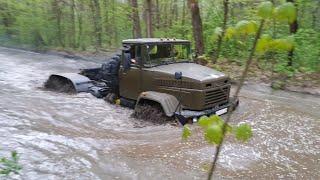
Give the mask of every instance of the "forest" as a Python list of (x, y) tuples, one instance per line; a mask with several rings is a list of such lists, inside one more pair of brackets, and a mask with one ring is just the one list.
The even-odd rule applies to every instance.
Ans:
[[(217, 69), (227, 72), (232, 76), (244, 63), (249, 53), (249, 48), (255, 37), (246, 35), (235, 38), (228, 38), (235, 30), (228, 27), (233, 27), (240, 21), (258, 22), (259, 18), (256, 14), (256, 8), (261, 0), (217, 0), (213, 1), (205, 0), (81, 0), (0, 0), (0, 43), (3, 45), (41, 50), (51, 49), (82, 52), (101, 52), (120, 47), (122, 39), (145, 37), (165, 37), (187, 39), (192, 41), (194, 46), (194, 52), (201, 57), (204, 62)], [(302, 86), (309, 86), (304, 82), (304, 78), (317, 85), (316, 79), (320, 70), (320, 0), (271, 0), (275, 6), (288, 2), (293, 4), (296, 11), (294, 21), (283, 21), (269, 20), (265, 25), (263, 34), (276, 39), (290, 41), (292, 48), (288, 51), (270, 51), (256, 55), (255, 72), (260, 71), (265, 72), (266, 75), (254, 73), (250, 76), (258, 76), (263, 79), (294, 79), (293, 84), (302, 78)], [(274, 87), (282, 87), (282, 83), (278, 83)]]

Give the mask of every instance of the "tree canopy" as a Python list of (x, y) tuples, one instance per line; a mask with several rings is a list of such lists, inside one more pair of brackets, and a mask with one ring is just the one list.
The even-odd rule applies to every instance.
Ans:
[[(119, 47), (122, 39), (141, 37), (172, 37), (192, 40), (196, 51), (200, 55), (204, 54), (215, 59), (219, 57), (243, 64), (243, 61), (248, 54), (248, 43), (252, 43), (253, 39), (247, 36), (242, 36), (236, 39), (229, 38), (232, 34), (245, 26), (253, 31), (256, 26), (255, 24), (246, 25), (258, 19), (256, 12), (257, 7), (261, 1), (237, 0), (219, 0), (215, 1), (203, 0), (126, 0), (26, 0), (22, 1), (16, 0), (0, 0), (0, 43), (5, 44), (17, 44), (37, 48), (50, 48), (82, 50), (101, 50)], [(316, 0), (273, 0), (258, 13), (263, 16), (269, 16), (271, 3), (276, 5), (285, 4), (272, 10), (277, 14), (276, 19), (282, 20), (266, 22), (267, 30), (266, 34), (273, 38), (282, 39), (273, 42), (275, 45), (285, 37), (292, 35), (290, 41), (295, 42), (291, 53), (272, 52), (272, 58), (277, 60), (275, 69), (280, 71), (285, 69), (287, 65), (294, 68), (312, 72), (320, 70), (319, 60), (320, 52), (320, 19), (320, 2)], [(265, 54), (258, 57), (264, 61), (268, 61), (271, 57)], [(267, 46), (260, 41), (258, 48), (259, 52)], [(236, 22), (240, 22), (236, 26), (232, 27)], [(297, 14), (292, 16), (292, 12)], [(297, 17), (292, 19), (287, 17)]]

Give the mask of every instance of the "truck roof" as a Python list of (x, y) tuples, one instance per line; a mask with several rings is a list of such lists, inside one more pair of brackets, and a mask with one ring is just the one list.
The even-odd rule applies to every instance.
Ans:
[(153, 44), (166, 43), (170, 43), (185, 44), (183, 43), (187, 44), (191, 42), (187, 40), (186, 40), (170, 38), (141, 38), (137, 39), (127, 39), (122, 41), (123, 44)]

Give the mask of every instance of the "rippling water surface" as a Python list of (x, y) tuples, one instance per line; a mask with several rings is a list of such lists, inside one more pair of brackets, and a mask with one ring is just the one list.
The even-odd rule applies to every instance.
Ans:
[[(50, 74), (62, 72), (76, 72), (81, 68), (96, 67), (98, 63), (68, 59), (60, 57), (4, 48), (0, 48), (0, 156), (9, 156), (10, 151), (17, 150), (21, 157), (20, 161), (24, 168), (19, 175), (12, 175), (11, 179), (204, 179), (215, 148), (208, 146), (203, 141), (197, 126), (192, 126), (194, 133), (190, 140), (182, 142), (180, 137), (181, 133), (181, 128), (165, 125), (152, 125), (130, 118), (131, 110), (109, 104), (88, 94), (67, 95), (44, 91), (39, 88)], [(232, 123), (245, 122), (251, 124), (254, 130), (254, 135), (250, 142), (242, 144), (228, 138), (223, 148), (216, 174), (216, 179), (229, 179), (233, 178), (250, 179), (320, 179), (320, 97), (279, 91), (275, 92), (265, 87), (256, 85), (247, 85), (241, 93), (241, 103), (233, 117)]]

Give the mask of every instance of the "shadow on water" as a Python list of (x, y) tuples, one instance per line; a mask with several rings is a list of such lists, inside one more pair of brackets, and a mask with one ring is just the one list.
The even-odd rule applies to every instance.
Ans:
[[(8, 156), (10, 150), (17, 150), (21, 155), (21, 162), (23, 169), (20, 175), (13, 175), (14, 179), (140, 179), (202, 179), (206, 177), (206, 170), (214, 152), (214, 148), (206, 145), (198, 127), (190, 126), (195, 132), (188, 142), (181, 141), (181, 128), (168, 125), (156, 125), (135, 120), (130, 117), (132, 110), (109, 104), (88, 94), (83, 93), (71, 95), (46, 91), (39, 89), (50, 75), (54, 73), (75, 72), (82, 68), (94, 67), (98, 65), (94, 62), (73, 60), (60, 57), (4, 48), (0, 48), (0, 156)], [(243, 90), (240, 98), (241, 102), (233, 117), (232, 123), (245, 122), (251, 124), (254, 130), (254, 136), (250, 142), (244, 144), (240, 144), (228, 138), (222, 152), (217, 173), (217, 179), (241, 178), (246, 179), (252, 178), (273, 179), (283, 178), (288, 179), (319, 179), (320, 143), (320, 98), (313, 96), (280, 91), (273, 91), (268, 88), (258, 85), (247, 85)]]

